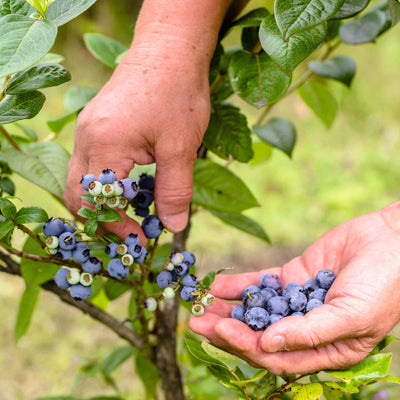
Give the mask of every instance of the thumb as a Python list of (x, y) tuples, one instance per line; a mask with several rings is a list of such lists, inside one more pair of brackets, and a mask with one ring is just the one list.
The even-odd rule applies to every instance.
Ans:
[(287, 350), (296, 350), (313, 348), (318, 346), (330, 344), (339, 340), (364, 335), (369, 323), (358, 315), (341, 307), (337, 307), (331, 304), (324, 304), (308, 313), (304, 316), (292, 316), (284, 318), (270, 326), (263, 334), (261, 340), (261, 348), (266, 352), (272, 353)]
[(165, 149), (161, 156), (156, 158), (155, 204), (157, 210), (157, 214), (165, 227), (167, 229), (172, 232), (179, 232), (183, 230), (188, 222), (190, 202), (193, 194), (193, 168), (195, 157), (195, 153), (193, 156), (185, 155), (168, 155)]

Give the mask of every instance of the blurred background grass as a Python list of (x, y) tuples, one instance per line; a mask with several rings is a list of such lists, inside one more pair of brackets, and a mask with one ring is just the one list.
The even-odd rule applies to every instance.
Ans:
[[(395, 27), (372, 44), (357, 46), (342, 45), (334, 54), (346, 54), (355, 58), (358, 67), (351, 91), (337, 83), (330, 83), (340, 105), (338, 116), (330, 129), (326, 128), (303, 103), (297, 94), (293, 94), (273, 109), (271, 116), (287, 117), (294, 122), (298, 130), (298, 138), (292, 159), (275, 149), (270, 159), (255, 166), (232, 164), (232, 170), (243, 178), (256, 196), (261, 206), (245, 213), (264, 226), (272, 241), (270, 245), (227, 226), (202, 210), (193, 217), (193, 227), (188, 248), (199, 256), (199, 276), (205, 270), (231, 266), (235, 271), (259, 269), (282, 263), (301, 253), (305, 247), (331, 228), (351, 218), (380, 208), (400, 198), (400, 122), (399, 118), (400, 92), (400, 66), (399, 27)], [(102, 359), (117, 346), (125, 344), (98, 324), (71, 308), (62, 304), (50, 294), (42, 293), (28, 334), (15, 346), (13, 339), (13, 327), (19, 298), (24, 288), (22, 280), (3, 275), (0, 280), (0, 348), (4, 350), (0, 354), (0, 400), (23, 399), (69, 393), (83, 360)], [(100, 1), (81, 17), (61, 28), (59, 37), (53, 51), (65, 56), (64, 65), (72, 72), (72, 81), (62, 87), (45, 90), (48, 100), (40, 116), (28, 124), (37, 129), (42, 140), (51, 134), (44, 122), (64, 114), (63, 95), (68, 87), (79, 85), (100, 88), (112, 71), (96, 62), (83, 45), (82, 34), (86, 32), (100, 32), (129, 44), (140, 2), (121, 1), (117, 2)], [(17, 194), (24, 204), (42, 205), (51, 215), (67, 215), (65, 210), (54, 202), (48, 194), (17, 176)], [(145, 398), (140, 383), (133, 379), (134, 369), (133, 363), (128, 362), (115, 372), (115, 378), (127, 399)], [(99, 379), (85, 378), (77, 387), (74, 393), (82, 397), (115, 393)], [(75, 127), (71, 124), (55, 139), (71, 152)], [(124, 296), (109, 306), (110, 311), (123, 317), (127, 300)], [(390, 348), (394, 353), (393, 374), (400, 374), (400, 346), (393, 343)], [(236, 104), (246, 109), (250, 125), (256, 120), (256, 113), (240, 99), (234, 98)], [(237, 43), (238, 33), (234, 31), (225, 44)], [(180, 329), (185, 330), (185, 316)]]

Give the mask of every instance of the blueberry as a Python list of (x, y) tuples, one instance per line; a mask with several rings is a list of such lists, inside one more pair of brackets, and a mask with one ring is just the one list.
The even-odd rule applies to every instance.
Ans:
[(77, 225), (73, 222), (67, 222), (69, 223), (64, 223), (64, 232), (69, 232), (74, 233), (76, 231)]
[(268, 287), (264, 288), (262, 288), (260, 292), (263, 297), (268, 301), (271, 297), (278, 296), (278, 292), (273, 289)]
[(182, 277), (188, 274), (189, 270), (189, 267), (184, 263), (182, 263), (175, 266), (175, 271), (177, 275), (177, 276)]
[(304, 312), (294, 312), (290, 315), (295, 316), (304, 316)]
[(104, 185), (107, 184), (111, 184), (115, 181), (117, 180), (115, 173), (110, 169), (107, 168), (102, 171), (99, 176), (98, 179), (99, 182)]
[(318, 285), (320, 288), (328, 290), (330, 288), (336, 277), (336, 275), (333, 271), (328, 269), (324, 269), (324, 270), (319, 271), (316, 276), (316, 281)]
[(263, 330), (266, 328), (269, 322), (269, 313), (264, 309), (259, 307), (255, 307), (250, 309), (245, 312), (245, 319), (246, 323), (251, 329), (256, 331)]
[(84, 263), (89, 258), (90, 254), (90, 249), (88, 245), (86, 243), (82, 242), (77, 242), (76, 246), (72, 252), (72, 256), (76, 262)]
[(295, 293), (303, 293), (303, 287), (299, 284), (295, 282), (291, 282), (291, 283), (286, 284), (282, 290), (282, 296), (288, 298), (288, 299)]
[(57, 286), (62, 289), (67, 289), (71, 286), (67, 279), (67, 274), (71, 271), (67, 268), (62, 267), (62, 268), (59, 269), (55, 275), (54, 279)]
[(108, 267), (108, 271), (111, 277), (119, 280), (127, 277), (129, 273), (129, 268), (123, 264), (121, 260), (117, 258), (114, 258), (109, 262)]
[(273, 297), (268, 300), (266, 310), (271, 314), (280, 314), (284, 316), (288, 315), (289, 311), (289, 299), (285, 297), (280, 296), (277, 296)]
[(322, 303), (326, 300), (325, 299), (327, 292), (327, 290), (319, 288), (318, 289), (311, 293), (310, 292), (309, 299), (309, 300), (316, 299), (320, 300)]
[(89, 299), (92, 293), (92, 288), (89, 286), (85, 286), (79, 283), (72, 285), (70, 289), (70, 293), (73, 298), (78, 301), (80, 300), (84, 300)]
[(172, 274), (170, 271), (164, 270), (157, 275), (156, 281), (159, 287), (161, 288), (165, 288), (169, 286), (172, 282)]
[(303, 286), (303, 290), (304, 292), (307, 296), (312, 292), (319, 288), (319, 287), (315, 279), (316, 278), (312, 278), (305, 282), (305, 283)]
[(283, 318), (284, 318), (283, 315), (279, 314), (270, 314), (270, 324), (272, 324), (278, 321)]
[(64, 250), (69, 250), (73, 251), (75, 249), (76, 245), (76, 237), (70, 232), (63, 232), (59, 237), (59, 247)]
[(197, 290), (193, 287), (188, 286), (184, 286), (181, 291), (181, 298), (185, 301), (192, 301), (195, 299), (196, 295), (192, 293), (196, 291)]
[(140, 240), (137, 234), (131, 233), (125, 238), (125, 243), (128, 247), (132, 245), (135, 245), (140, 244)]
[(270, 273), (265, 273), (260, 277), (259, 281), (259, 285), (263, 288), (269, 287), (275, 290), (281, 289), (282, 283), (281, 279), (278, 275)]
[(149, 207), (153, 202), (154, 198), (152, 191), (145, 189), (141, 189), (137, 194), (131, 203), (133, 205), (136, 209), (136, 207), (144, 209)]
[(131, 200), (135, 198), (139, 192), (139, 189), (137, 184), (133, 180), (129, 178), (125, 178), (118, 182), (122, 184), (123, 190), (122, 196), (129, 200)]
[(305, 294), (300, 292), (296, 292), (290, 297), (289, 302), (289, 306), (292, 311), (297, 312), (302, 311), (305, 309), (307, 302), (307, 298)]
[(105, 253), (111, 258), (115, 258), (118, 254), (117, 251), (118, 243), (110, 243), (105, 249)]
[(261, 288), (259, 286), (255, 285), (251, 285), (244, 289), (241, 294), (241, 300), (243, 303), (250, 293), (250, 297), (253, 293), (260, 292), (261, 290)]
[[(140, 255), (136, 258), (134, 260), (136, 264), (140, 264), (144, 262), (147, 256), (147, 252), (146, 248), (142, 246), (142, 250)], [(175, 271), (172, 272), (175, 273)]]
[(140, 188), (141, 189), (154, 190), (155, 184), (155, 178), (151, 175), (143, 173), (143, 174), (140, 175), (139, 179), (138, 184)]
[(72, 250), (66, 250), (59, 247), (58, 247), (56, 255), (60, 260), (67, 260), (71, 258), (72, 256)]
[(42, 228), (42, 230), (45, 236), (58, 236), (64, 232), (64, 222), (59, 219), (55, 219), (51, 218), (47, 222), (43, 223)]
[(245, 323), (245, 318), (244, 316), (245, 310), (242, 304), (236, 306), (232, 309), (231, 316), (231, 317)]
[(191, 274), (187, 274), (187, 275), (183, 277), (182, 282), (183, 285), (185, 286), (196, 287), (197, 283), (197, 279), (195, 275)]
[(323, 304), (320, 300), (316, 299), (313, 299), (309, 301), (306, 306), (306, 312), (308, 312), (319, 306), (323, 305)]
[(93, 274), (98, 273), (101, 269), (101, 265), (102, 267), (101, 261), (96, 257), (88, 257), (88, 259), (82, 264), (82, 268), (87, 272)]
[(149, 215), (150, 214), (150, 210), (147, 206), (147, 208), (143, 208), (137, 207), (135, 209), (135, 214), (140, 217), (145, 217)]
[(139, 244), (130, 244), (128, 248), (128, 253), (134, 257), (135, 258), (139, 257), (142, 251), (142, 246)]
[(190, 267), (194, 265), (196, 261), (196, 258), (194, 254), (188, 251), (184, 251), (182, 252), (183, 258), (183, 262)]
[(247, 310), (254, 307), (258, 307), (265, 308), (267, 304), (267, 300), (265, 298), (261, 293), (262, 292), (255, 292), (257, 293), (253, 293), (245, 298), (243, 302), (243, 304)]
[(142, 228), (144, 233), (147, 238), (155, 238), (159, 236), (160, 236), (163, 231), (164, 227), (160, 220), (157, 216), (153, 215), (147, 215), (149, 216), (145, 217), (141, 225)]
[(87, 191), (90, 183), (96, 181), (96, 177), (92, 174), (88, 174), (86, 175), (82, 175), (80, 182), (80, 185), (81, 183), (83, 189)]

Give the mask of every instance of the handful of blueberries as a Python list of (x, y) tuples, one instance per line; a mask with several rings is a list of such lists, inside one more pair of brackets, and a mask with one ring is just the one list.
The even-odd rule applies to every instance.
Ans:
[(319, 271), (315, 277), (308, 280), (303, 286), (295, 282), (288, 283), (282, 289), (282, 283), (281, 279), (278, 275), (270, 273), (266, 273), (261, 276), (259, 280), (259, 285), (252, 285), (244, 289), (241, 295), (242, 304), (236, 306), (231, 313), (232, 318), (242, 321), (254, 331), (264, 330), (272, 324), (289, 315), (299, 315), (301, 316), (324, 303), (327, 292), (336, 278), (336, 274), (332, 270), (324, 269)]

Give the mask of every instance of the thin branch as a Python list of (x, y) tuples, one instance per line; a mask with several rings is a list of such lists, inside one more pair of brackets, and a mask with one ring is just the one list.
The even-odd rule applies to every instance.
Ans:
[[(56, 295), (62, 301), (87, 314), (107, 327), (114, 332), (120, 337), (124, 339), (134, 346), (141, 350), (143, 345), (142, 338), (123, 323), (111, 315), (87, 301), (75, 301), (67, 291), (59, 288), (51, 280), (41, 285), (44, 289)], [(5, 265), (0, 265), (0, 271), (3, 272), (14, 275), (21, 276), (21, 273), (19, 264), (3, 253), (0, 252), (0, 259)]]
[(4, 127), (0, 125), (0, 131), (6, 139), (11, 145), (15, 150), (22, 152), (22, 150), (18, 143), (15, 140), (7, 131)]

